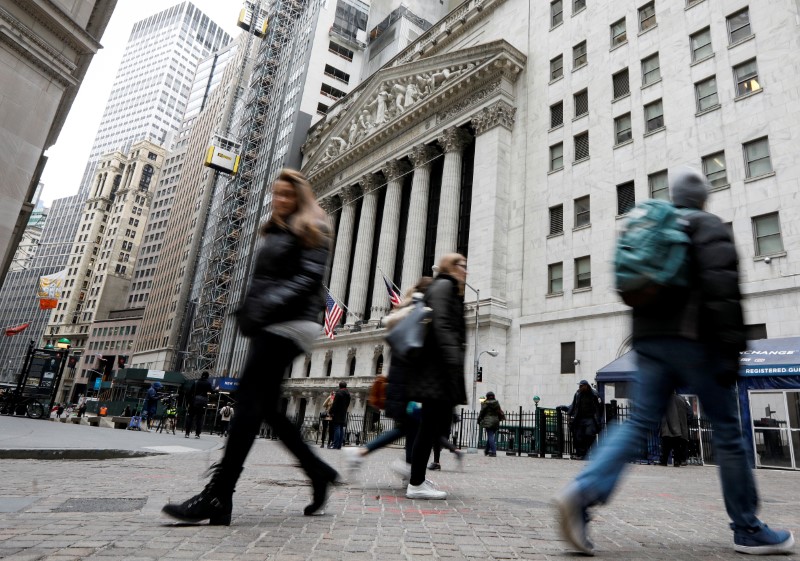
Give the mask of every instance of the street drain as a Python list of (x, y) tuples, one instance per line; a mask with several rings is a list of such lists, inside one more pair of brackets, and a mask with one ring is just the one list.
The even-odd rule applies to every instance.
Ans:
[(72, 498), (64, 502), (58, 509), (59, 512), (79, 512), (86, 513), (109, 512), (131, 512), (139, 510), (145, 506), (147, 498)]

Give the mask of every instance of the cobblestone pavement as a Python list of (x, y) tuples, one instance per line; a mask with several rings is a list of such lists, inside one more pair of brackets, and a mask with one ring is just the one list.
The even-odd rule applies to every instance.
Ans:
[[(257, 440), (235, 495), (232, 526), (178, 525), (160, 516), (160, 508), (168, 500), (184, 500), (204, 486), (203, 471), (221, 454), (217, 449), (137, 458), (96, 461), (40, 460), (0, 460), (0, 560), (77, 560), (140, 561), (157, 559), (226, 560), (331, 560), (504, 559), (561, 560), (573, 557), (558, 534), (550, 499), (584, 465), (577, 461), (521, 457), (467, 455), (464, 473), (456, 472), (453, 456), (443, 455), (443, 471), (428, 474), (450, 497), (445, 501), (415, 501), (404, 499), (404, 486), (388, 467), (391, 461), (401, 456), (399, 449), (382, 450), (368, 457), (360, 474), (346, 484), (335, 487), (324, 516), (304, 517), (301, 510), (310, 500), (310, 486), (278, 441)], [(600, 559), (661, 559), (678, 560), (743, 559), (734, 552), (714, 467), (679, 468), (632, 465), (613, 503), (593, 513), (592, 533)], [(756, 474), (762, 498), (762, 516), (770, 525), (800, 532), (800, 472), (758, 470)], [(316, 449), (324, 458), (345, 474), (343, 452)], [(184, 441), (181, 435), (159, 435), (165, 450)], [(99, 428), (80, 427), (90, 439)], [(800, 554), (777, 558), (800, 559)]]

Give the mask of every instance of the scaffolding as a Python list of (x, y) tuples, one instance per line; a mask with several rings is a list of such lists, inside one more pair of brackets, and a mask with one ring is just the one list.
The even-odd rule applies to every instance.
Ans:
[[(266, 136), (268, 110), (277, 84), (277, 77), (281, 59), (294, 37), (294, 25), (299, 19), (306, 7), (307, 0), (274, 0), (267, 10), (269, 26), (260, 46), (244, 105), (240, 138), (241, 156), (238, 173), (227, 180), (214, 227), (214, 237), (197, 310), (193, 320), (190, 349), (195, 371), (214, 370), (219, 356), (221, 336), (233, 290), (234, 271), (239, 255), (240, 244), (251, 195), (259, 189), (257, 167), (259, 160), (264, 158), (269, 147)], [(256, 15), (269, 0), (261, 0), (251, 6)], [(253, 25), (247, 45), (248, 53), (254, 36), (258, 36)], [(242, 73), (248, 62), (244, 59)]]

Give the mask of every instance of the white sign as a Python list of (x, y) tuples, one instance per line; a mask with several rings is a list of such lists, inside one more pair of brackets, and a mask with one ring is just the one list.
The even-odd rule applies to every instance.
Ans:
[(163, 380), (165, 377), (165, 371), (161, 370), (153, 370), (149, 369), (148, 371), (147, 378), (150, 379)]

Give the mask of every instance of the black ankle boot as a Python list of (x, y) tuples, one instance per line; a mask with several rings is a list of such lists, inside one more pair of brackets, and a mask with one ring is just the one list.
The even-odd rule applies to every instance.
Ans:
[(304, 515), (309, 516), (313, 515), (323, 507), (327, 500), (329, 486), (337, 481), (339, 477), (338, 473), (332, 468), (325, 463), (323, 468), (316, 475), (312, 476), (313, 501), (304, 508)]
[(215, 464), (210, 469), (212, 476), (210, 481), (201, 493), (181, 503), (168, 503), (162, 509), (163, 513), (184, 522), (199, 522), (208, 519), (210, 525), (230, 525), (232, 510), (232, 495), (234, 491), (235, 479), (224, 481), (220, 464)]

